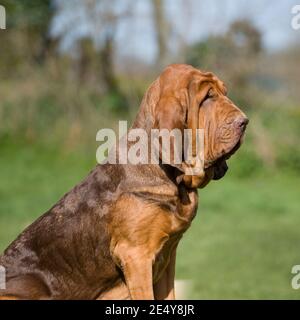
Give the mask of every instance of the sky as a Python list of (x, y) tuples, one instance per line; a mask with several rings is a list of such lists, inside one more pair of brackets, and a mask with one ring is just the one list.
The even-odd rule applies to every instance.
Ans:
[[(175, 49), (174, 42), (179, 38), (189, 44), (204, 39), (210, 35), (223, 34), (227, 29), (231, 22), (237, 19), (250, 19), (261, 30), (265, 47), (269, 50), (277, 50), (297, 40), (300, 44), (300, 30), (296, 31), (291, 28), (291, 20), (293, 16), (291, 12), (293, 5), (300, 4), (300, 0), (192, 0), (165, 0), (165, 6), (168, 20), (172, 28), (170, 43), (170, 48)], [(121, 13), (127, 4), (131, 4), (132, 16), (121, 20), (116, 35), (116, 47), (120, 56), (134, 56), (149, 63), (155, 58), (157, 49), (156, 45), (150, 0), (116, 0), (116, 11)], [(101, 20), (99, 24), (99, 31), (95, 31), (89, 18), (87, 19), (80, 5), (81, 0), (55, 0), (61, 4), (65, 3), (65, 8), (54, 19), (51, 32), (55, 35), (61, 34), (68, 30), (62, 44), (62, 49), (66, 51), (70, 50), (78, 38), (87, 34), (92, 34), (96, 42), (101, 44)], [(101, 12), (101, 5), (98, 10)]]

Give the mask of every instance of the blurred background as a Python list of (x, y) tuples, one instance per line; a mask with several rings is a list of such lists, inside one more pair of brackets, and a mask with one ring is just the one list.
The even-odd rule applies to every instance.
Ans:
[(203, 70), (213, 71), (227, 84), (230, 98), (245, 111), (250, 119), (244, 146), (229, 162), (229, 171), (224, 179), (212, 183), (199, 192), (200, 204), (197, 217), (180, 244), (177, 263), (177, 279), (190, 279), (191, 287), (190, 298), (199, 299), (300, 299), (300, 292), (291, 288), (292, 266), (300, 263), (300, 205), (299, 201), (300, 179), (300, 64), (300, 32), (291, 28), (291, 9), (297, 2), (286, 0), (271, 1), (261, 0), (246, 1), (230, 0), (52, 0), (1, 0), (0, 4), (6, 7), (6, 30), (0, 30), (0, 253), (28, 225), (49, 208), (66, 192), (87, 175), (96, 163), (96, 132), (102, 128), (117, 128), (119, 120), (133, 120), (144, 92), (165, 66), (171, 63), (188, 63)]

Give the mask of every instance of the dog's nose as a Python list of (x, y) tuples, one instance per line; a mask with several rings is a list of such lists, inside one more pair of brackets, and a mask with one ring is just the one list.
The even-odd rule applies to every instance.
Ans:
[(243, 130), (244, 130), (249, 122), (249, 119), (245, 117), (239, 117), (239, 118), (235, 120), (236, 126)]

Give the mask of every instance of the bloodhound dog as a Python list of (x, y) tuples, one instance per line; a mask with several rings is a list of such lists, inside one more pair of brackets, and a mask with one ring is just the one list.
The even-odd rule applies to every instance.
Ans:
[(147, 91), (141, 104), (140, 109), (131, 129), (142, 128), (150, 135), (151, 129), (192, 129), (193, 153), (196, 128), (204, 128), (204, 163), (198, 175), (186, 175), (186, 169), (196, 165), (183, 163), (178, 165), (174, 163), (142, 164), (98, 164), (85, 180), (76, 186), (44, 214), (20, 234), (16, 240), (8, 247), (0, 258), (0, 264), (6, 268), (6, 290), (0, 290), (0, 299), (174, 299), (174, 284), (176, 249), (183, 234), (189, 227), (197, 211), (197, 188), (203, 188), (212, 179), (216, 180), (222, 178), (227, 170), (226, 160), (239, 148), (248, 120), (244, 113), (226, 96), (226, 87), (214, 74), (200, 71), (188, 65), (178, 64), (167, 67)]

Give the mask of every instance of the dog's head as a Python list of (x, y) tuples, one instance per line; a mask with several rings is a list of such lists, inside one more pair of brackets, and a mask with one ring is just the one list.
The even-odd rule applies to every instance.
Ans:
[(203, 181), (203, 187), (212, 179), (217, 180), (223, 177), (228, 169), (226, 161), (241, 145), (248, 120), (246, 116), (226, 95), (226, 89), (223, 83), (217, 77), (209, 73), (205, 75), (211, 79), (205, 89), (206, 95), (199, 104), (199, 115), (198, 119), (199, 127), (204, 129), (204, 148), (205, 152), (204, 161), (204, 170), (206, 173), (206, 181)]
[[(226, 89), (224, 83), (217, 78), (214, 74), (208, 72), (204, 73), (188, 65), (180, 64), (168, 66), (156, 81), (151, 86), (146, 95), (146, 101), (151, 113), (154, 118), (154, 128), (171, 130), (179, 128), (182, 132), (186, 129), (191, 129), (192, 135), (192, 151), (193, 157), (197, 158), (196, 137), (196, 129), (204, 129), (204, 160), (201, 164), (197, 161), (191, 164), (184, 163), (180, 166), (173, 164), (183, 172), (182, 178), (186, 186), (193, 188), (198, 187), (203, 187), (212, 179), (216, 180), (222, 178), (228, 169), (226, 161), (240, 146), (248, 120), (244, 113), (226, 96)], [(197, 166), (196, 174), (185, 174), (187, 170)]]

